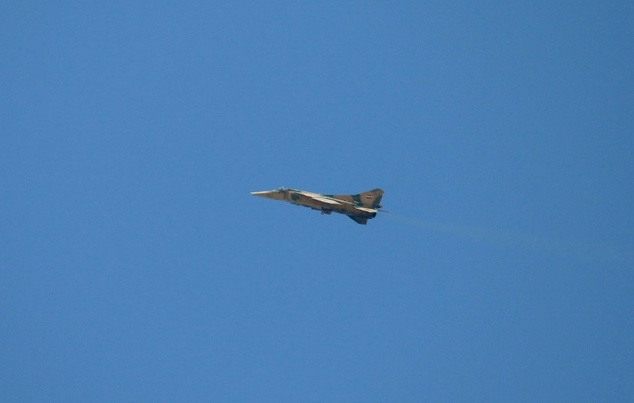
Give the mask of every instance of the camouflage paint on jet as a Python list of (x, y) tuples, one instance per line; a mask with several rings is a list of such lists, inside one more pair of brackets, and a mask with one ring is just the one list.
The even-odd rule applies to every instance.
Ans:
[(340, 213), (348, 216), (356, 222), (363, 225), (367, 224), (367, 220), (374, 218), (381, 207), (380, 203), (384, 192), (378, 188), (358, 194), (350, 195), (326, 195), (305, 191), (281, 187), (275, 190), (265, 191), (251, 192), (252, 195), (283, 201), (321, 211), (322, 214)]

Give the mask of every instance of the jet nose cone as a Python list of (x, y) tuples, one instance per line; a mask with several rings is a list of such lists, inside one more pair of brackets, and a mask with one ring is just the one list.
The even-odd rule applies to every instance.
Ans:
[(273, 191), (261, 191), (251, 192), (252, 195), (271, 199), (279, 200), (283, 200), (284, 198), (283, 194), (280, 192), (276, 190), (271, 190)]

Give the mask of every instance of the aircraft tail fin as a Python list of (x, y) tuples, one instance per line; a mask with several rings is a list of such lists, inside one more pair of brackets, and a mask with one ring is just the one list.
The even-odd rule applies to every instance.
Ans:
[(361, 206), (376, 209), (381, 208), (380, 204), (384, 191), (378, 188), (372, 190), (358, 194), (350, 195), (336, 195), (330, 196), (337, 199), (346, 200)]
[(362, 193), (358, 195), (362, 204), (367, 207), (377, 209), (381, 207), (380, 204), (384, 191), (378, 188)]

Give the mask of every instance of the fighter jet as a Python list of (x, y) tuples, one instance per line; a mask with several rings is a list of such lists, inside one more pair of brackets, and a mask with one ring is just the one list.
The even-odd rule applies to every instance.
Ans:
[(380, 203), (384, 191), (378, 188), (358, 194), (352, 195), (325, 195), (299, 190), (281, 187), (275, 190), (251, 192), (252, 195), (283, 201), (317, 210), (324, 214), (338, 213), (346, 215), (359, 224), (366, 225), (368, 219), (374, 218), (381, 207)]

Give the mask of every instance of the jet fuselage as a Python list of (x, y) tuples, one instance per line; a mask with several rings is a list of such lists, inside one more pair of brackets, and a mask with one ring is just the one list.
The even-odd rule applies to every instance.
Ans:
[(317, 210), (324, 214), (330, 214), (334, 212), (346, 215), (355, 221), (360, 224), (367, 224), (367, 220), (375, 217), (378, 211), (381, 206), (379, 204), (383, 194), (382, 190), (378, 188), (364, 193), (352, 195), (326, 195), (305, 191), (293, 189), (288, 189), (283, 187), (275, 190), (267, 191), (251, 192), (252, 195), (283, 201)]

